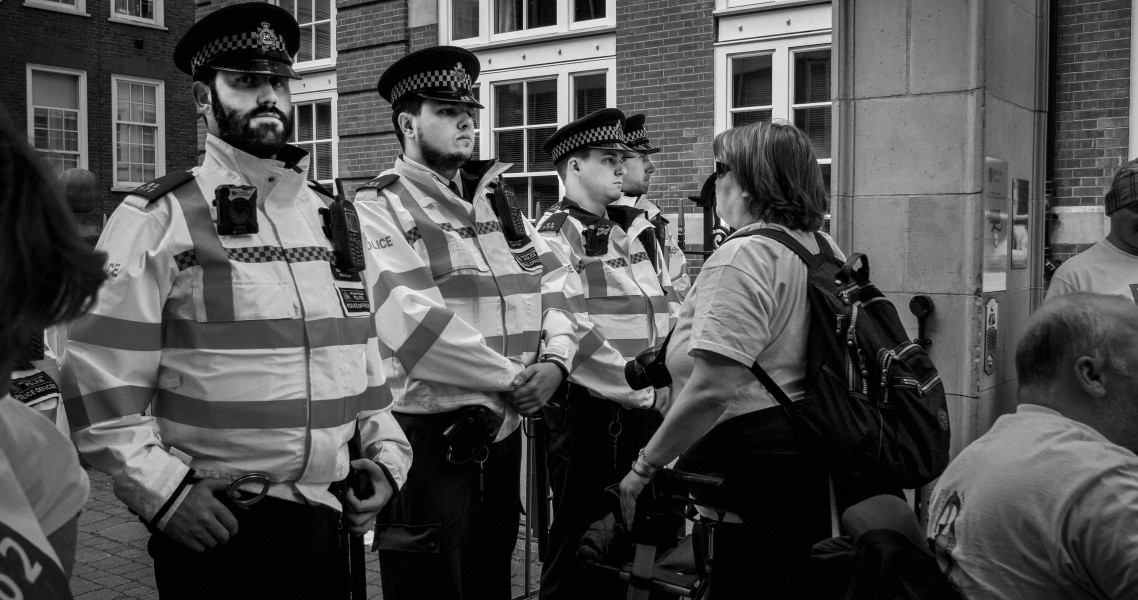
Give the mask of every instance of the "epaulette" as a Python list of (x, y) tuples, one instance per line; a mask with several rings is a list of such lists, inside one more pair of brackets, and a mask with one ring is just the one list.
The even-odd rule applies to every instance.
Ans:
[(130, 192), (131, 195), (141, 196), (147, 199), (149, 204), (154, 202), (163, 196), (190, 181), (194, 180), (194, 174), (189, 170), (183, 171), (176, 171), (141, 185)]
[(392, 173), (388, 173), (376, 177), (366, 183), (357, 189), (375, 189), (377, 192), (382, 190), (400, 178), (398, 174)]
[(334, 201), (336, 197), (335, 194), (316, 181), (312, 180), (308, 180), (307, 183), (309, 188), (318, 195), (323, 197), (326, 202)]
[(538, 229), (539, 232), (559, 232), (569, 216), (567, 212), (557, 212), (550, 215), (542, 224)]

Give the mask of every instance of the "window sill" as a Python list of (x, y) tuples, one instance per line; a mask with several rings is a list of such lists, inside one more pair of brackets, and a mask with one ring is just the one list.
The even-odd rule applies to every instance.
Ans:
[(107, 21), (117, 23), (128, 25), (165, 31), (170, 31), (167, 27), (157, 23), (136, 20), (123, 18), (112, 15)]
[(66, 14), (88, 18), (92, 15), (88, 14), (90, 13), (82, 12), (74, 8), (53, 4), (36, 2), (33, 0), (25, 0), (23, 6), (33, 8)]
[[(535, 43), (542, 43), (594, 36), (600, 34), (615, 33), (616, 25), (607, 25), (600, 27), (562, 32), (551, 34), (538, 35), (493, 42), (477, 43), (463, 43), (468, 40), (451, 40), (451, 44), (460, 46), (473, 52), (531, 45)], [(476, 38), (467, 38), (471, 40)]]
[(306, 75), (335, 70), (336, 64), (334, 60), (330, 59), (322, 59), (319, 61), (307, 61), (304, 63), (294, 63), (293, 66), (298, 75)]
[(722, 17), (764, 12), (768, 12), (809, 5), (826, 3), (829, 4), (832, 0), (788, 0), (783, 2), (762, 4), (750, 6), (742, 6), (733, 8), (714, 10), (713, 16), (718, 17)]

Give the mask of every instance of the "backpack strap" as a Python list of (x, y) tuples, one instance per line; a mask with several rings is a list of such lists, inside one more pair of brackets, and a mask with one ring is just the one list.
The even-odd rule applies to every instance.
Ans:
[(750, 367), (750, 370), (763, 386), (779, 404), (787, 414), (793, 418), (793, 414), (789, 412), (793, 402), (782, 389), (756, 360)]

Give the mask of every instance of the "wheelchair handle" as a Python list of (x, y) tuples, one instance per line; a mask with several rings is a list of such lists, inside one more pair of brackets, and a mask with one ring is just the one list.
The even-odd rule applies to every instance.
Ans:
[(657, 475), (665, 475), (667, 479), (673, 482), (685, 484), (690, 487), (696, 487), (711, 490), (717, 489), (723, 487), (725, 478), (712, 475), (705, 475), (675, 470), (676, 469), (665, 469), (660, 471)]

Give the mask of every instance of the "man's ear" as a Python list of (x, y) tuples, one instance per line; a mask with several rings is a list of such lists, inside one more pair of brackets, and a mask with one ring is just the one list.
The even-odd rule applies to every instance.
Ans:
[(195, 105), (195, 113), (202, 116), (212, 113), (212, 91), (209, 85), (201, 81), (195, 81), (192, 86), (192, 93)]
[(1106, 395), (1105, 381), (1106, 377), (1105, 369), (1106, 363), (1101, 353), (1096, 352), (1095, 356), (1080, 356), (1075, 359), (1073, 367), (1076, 383), (1088, 394), (1100, 398)]
[(411, 138), (415, 137), (416, 123), (414, 116), (407, 113), (401, 113), (397, 119), (400, 129), (405, 137)]

